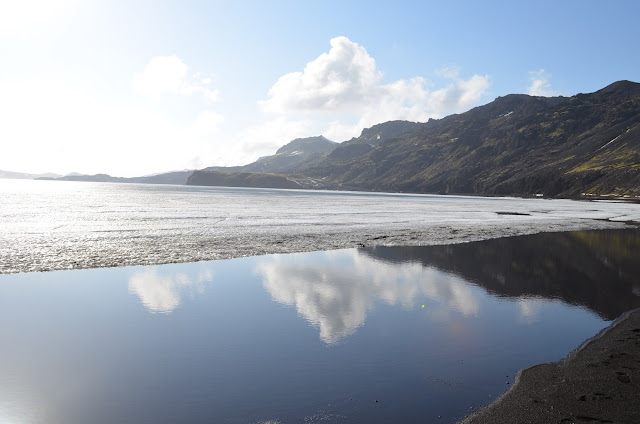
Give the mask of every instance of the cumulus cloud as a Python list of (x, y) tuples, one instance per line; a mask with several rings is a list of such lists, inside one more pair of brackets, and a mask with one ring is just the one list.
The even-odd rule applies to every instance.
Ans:
[(284, 75), (269, 90), (269, 100), (262, 103), (267, 110), (277, 112), (286, 112), (292, 110), (332, 110), (354, 103), (359, 103), (371, 95), (373, 90), (382, 77), (381, 73), (377, 70), (375, 61), (367, 52), (364, 47), (352, 42), (347, 37), (337, 37), (330, 40), (331, 48), (329, 52), (321, 54), (317, 59), (308, 63), (302, 72), (295, 72)]
[(541, 96), (546, 97), (555, 96), (559, 94), (552, 89), (550, 81), (551, 75), (547, 73), (543, 68), (539, 70), (529, 72), (530, 85), (527, 90), (527, 94), (534, 96)]
[(489, 76), (475, 75), (466, 80), (460, 77), (460, 70), (455, 67), (442, 68), (437, 74), (449, 80), (448, 86), (432, 91), (423, 77), (398, 80), (386, 84), (382, 82), (383, 74), (365, 48), (345, 37), (337, 37), (330, 40), (331, 49), (307, 64), (303, 71), (289, 73), (281, 77), (268, 91), (268, 99), (260, 103), (266, 111), (278, 114), (322, 113), (336, 116), (330, 123), (326, 133), (331, 138), (340, 141), (355, 135), (363, 128), (385, 121), (399, 119), (422, 121), (465, 110), (477, 103), (489, 88)]
[(191, 95), (198, 94), (210, 101), (216, 101), (219, 96), (218, 90), (209, 89), (210, 79), (202, 77), (199, 72), (191, 76), (188, 75), (189, 68), (181, 59), (176, 56), (159, 56), (151, 59), (142, 72), (134, 74), (132, 84), (132, 88), (137, 92), (141, 94), (156, 98), (166, 94), (179, 95)]

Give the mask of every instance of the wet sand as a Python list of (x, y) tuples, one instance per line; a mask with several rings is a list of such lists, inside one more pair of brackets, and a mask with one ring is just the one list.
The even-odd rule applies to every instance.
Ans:
[(462, 424), (496, 423), (640, 423), (640, 308), (625, 314), (593, 338), (587, 341), (562, 361), (532, 366), (519, 372), (513, 387), (492, 404), (478, 411), (460, 422)]

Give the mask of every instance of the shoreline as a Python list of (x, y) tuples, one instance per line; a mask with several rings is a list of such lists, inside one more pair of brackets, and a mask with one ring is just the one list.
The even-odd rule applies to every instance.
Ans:
[[(316, 229), (302, 228), (294, 233), (279, 232), (273, 233), (267, 228), (251, 228), (244, 234), (238, 234), (238, 230), (224, 231), (216, 235), (194, 236), (189, 234), (162, 236), (140, 236), (122, 239), (105, 238), (84, 242), (70, 240), (58, 246), (46, 237), (33, 243), (37, 247), (38, 255), (33, 255), (32, 246), (21, 246), (5, 255), (0, 251), (0, 275), (23, 273), (173, 264), (232, 259), (242, 257), (324, 251), (381, 246), (425, 246), (450, 245), (494, 239), (532, 235), (542, 233), (636, 229), (640, 228), (635, 221), (614, 221), (610, 219), (578, 219), (529, 221), (530, 216), (520, 216), (516, 213), (505, 213), (515, 219), (524, 218), (524, 222), (506, 221), (486, 222), (479, 226), (472, 222), (462, 222), (454, 226), (450, 224), (400, 227), (375, 225), (342, 230), (321, 225)], [(25, 240), (10, 239), (6, 246), (14, 246)], [(64, 248), (64, 255), (60, 255), (60, 248)]]
[(574, 423), (613, 423), (640, 422), (640, 308), (625, 313), (593, 337), (585, 341), (565, 358), (557, 362), (533, 365), (518, 372), (513, 386), (493, 402), (461, 420), (458, 424), (476, 424), (501, 422), (518, 423), (542, 423), (551, 422)]
[(0, 236), (0, 274), (195, 262), (263, 255), (333, 250), (360, 247), (445, 245), (540, 233), (637, 227), (640, 220), (640, 211), (635, 204), (614, 201), (585, 203), (572, 200), (409, 195), (336, 192), (326, 193), (294, 190), (216, 189), (209, 187), (105, 184), (61, 184), (53, 190), (46, 184), (36, 184), (25, 190), (19, 184), (5, 187), (7, 202), (0, 210), (6, 218)]

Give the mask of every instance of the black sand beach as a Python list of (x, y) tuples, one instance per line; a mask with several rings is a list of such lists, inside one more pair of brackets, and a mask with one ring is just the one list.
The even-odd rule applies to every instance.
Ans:
[(533, 366), (519, 372), (513, 387), (494, 403), (464, 419), (460, 424), (501, 423), (640, 423), (640, 308), (626, 313), (610, 326), (588, 341), (562, 361)]

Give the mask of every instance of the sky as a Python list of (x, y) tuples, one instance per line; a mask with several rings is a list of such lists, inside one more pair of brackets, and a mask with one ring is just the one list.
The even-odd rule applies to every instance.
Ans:
[(592, 92), (618, 80), (640, 81), (640, 57), (637, 53), (640, 1), (400, 1), (386, 2), (327, 0), (320, 2), (294, 1), (33, 0), (0, 1), (0, 170), (33, 173), (106, 173), (116, 176), (139, 176), (167, 171), (247, 164), (296, 138), (323, 135), (336, 142), (348, 140), (374, 124), (396, 119), (423, 121), (465, 111), (511, 93), (551, 96)]

